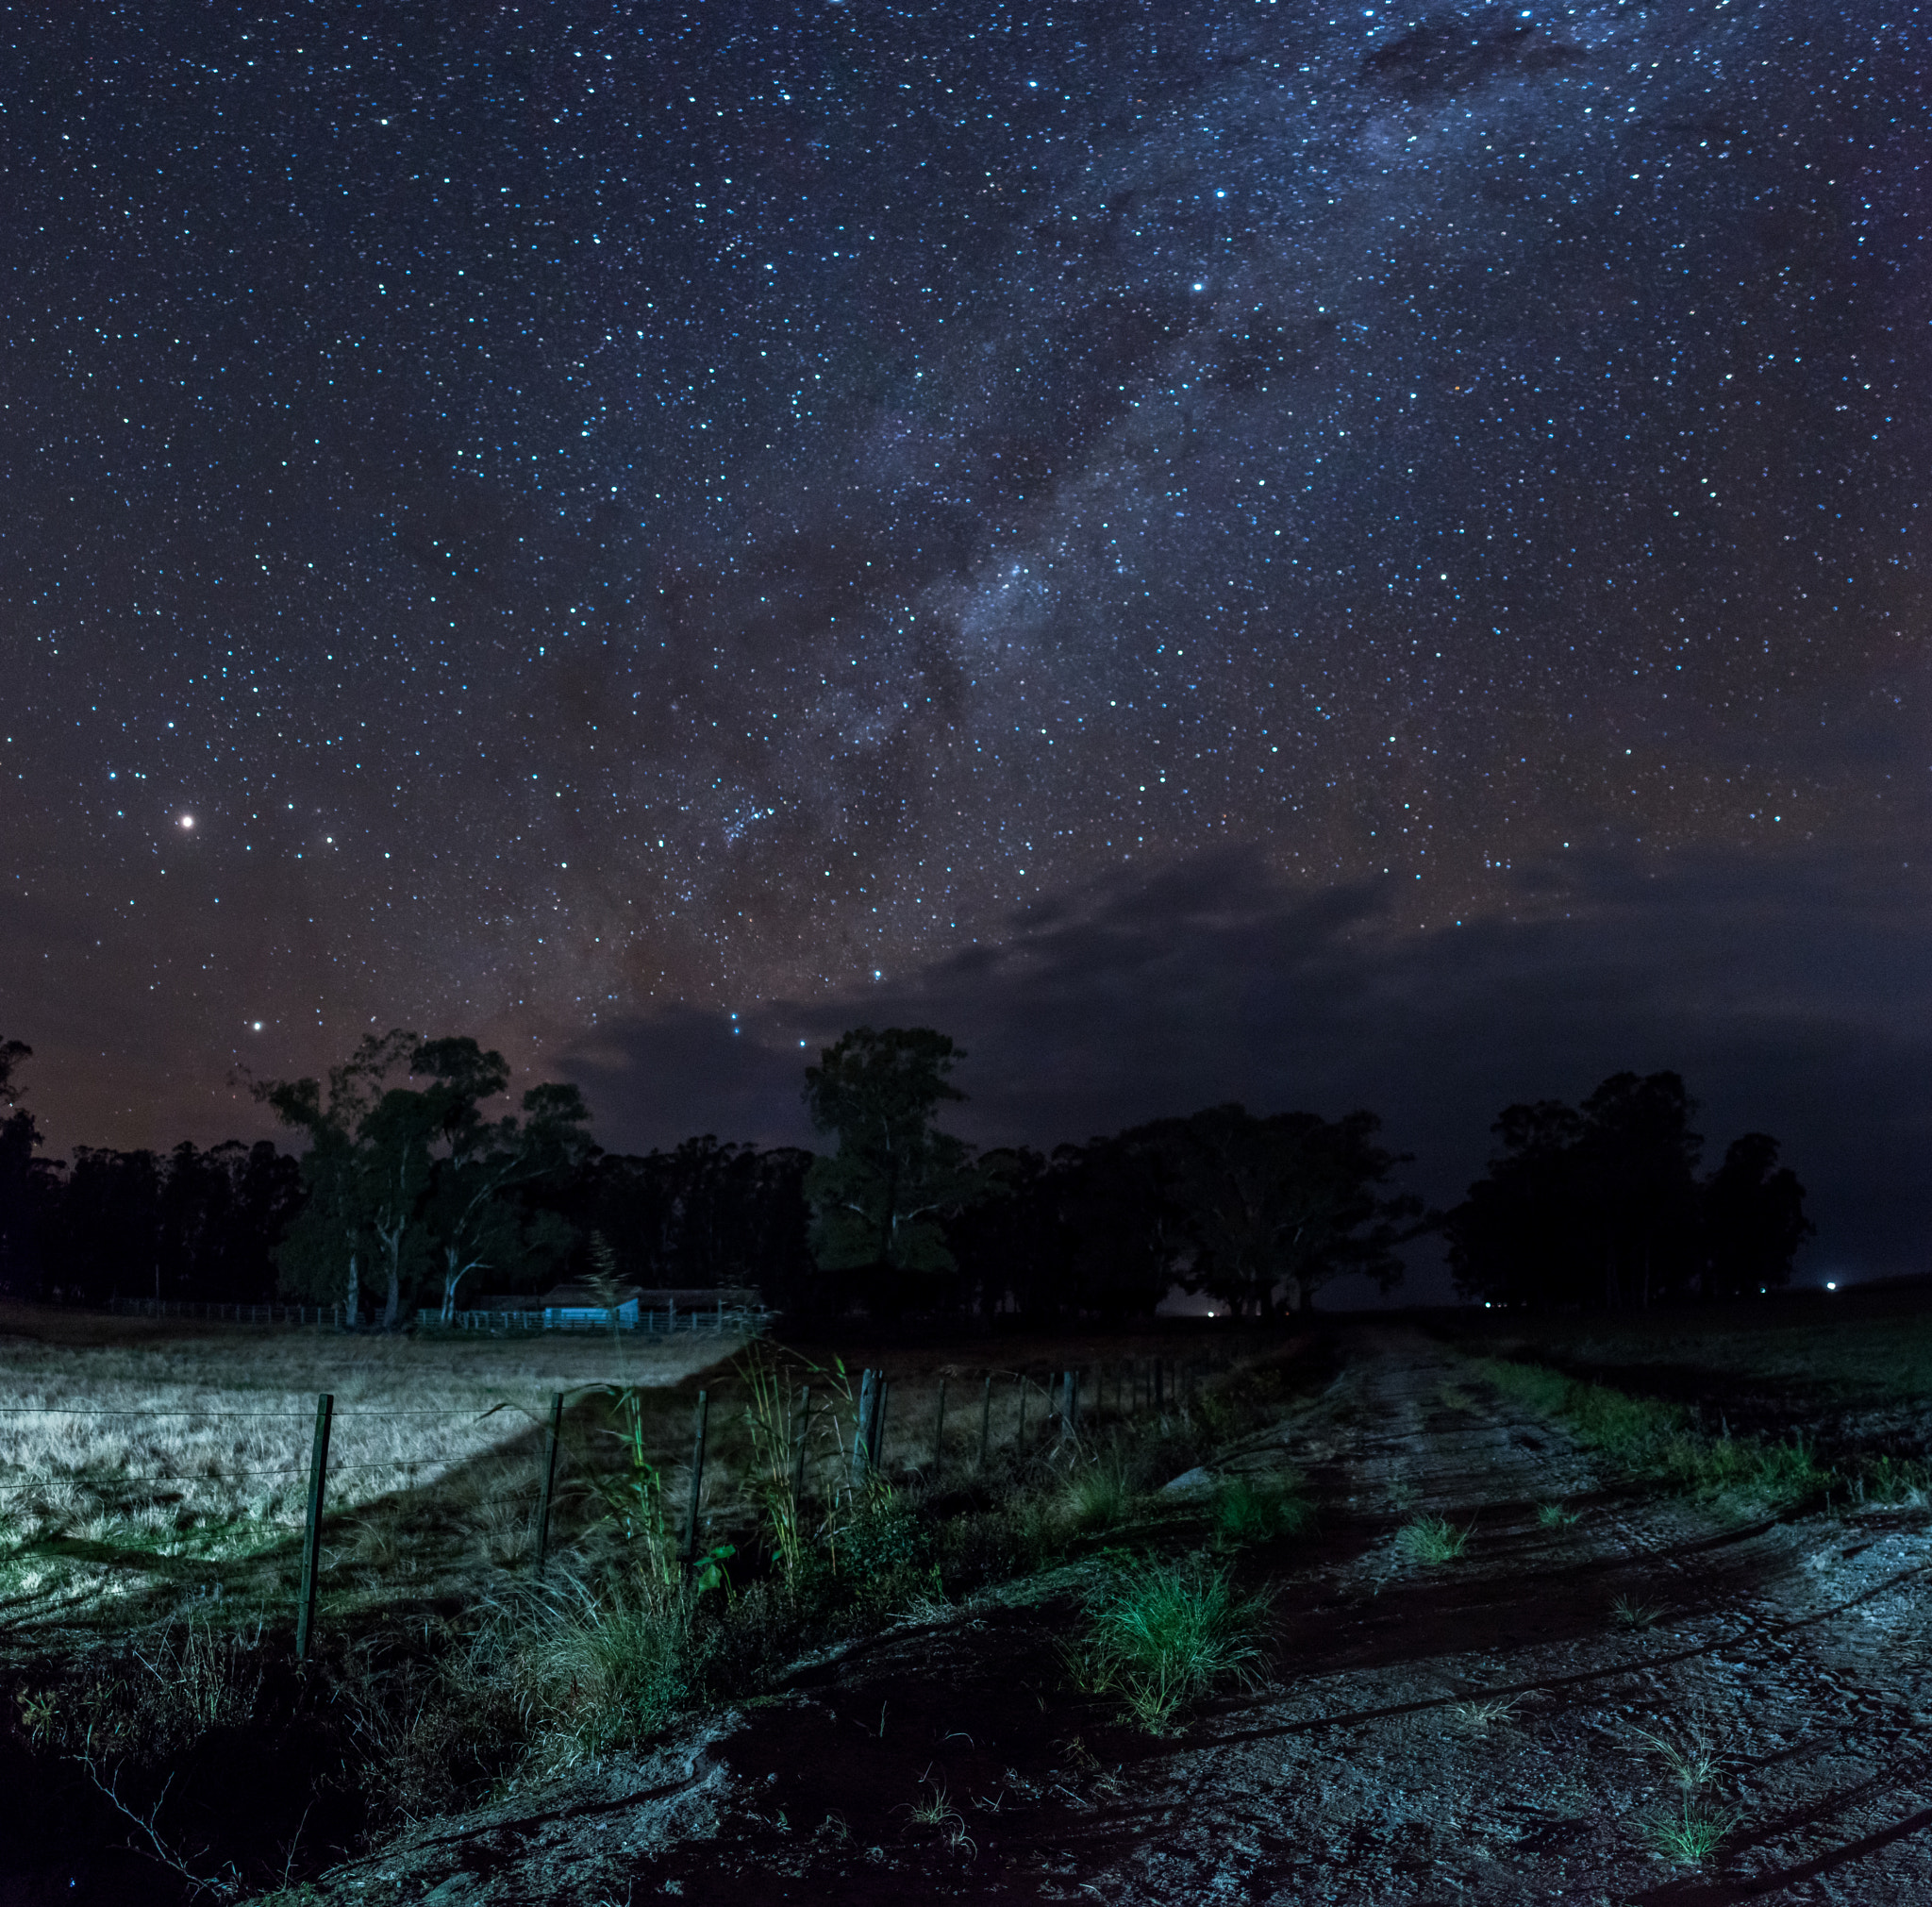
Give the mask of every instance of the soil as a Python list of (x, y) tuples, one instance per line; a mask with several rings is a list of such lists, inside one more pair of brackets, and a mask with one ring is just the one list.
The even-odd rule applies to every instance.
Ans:
[[(648, 1758), (617, 1759), (519, 1792), (496, 1807), (432, 1823), (289, 1896), (326, 1907), (516, 1907), (516, 1903), (981, 1901), (1393, 1903), (1840, 1901), (1874, 1907), (1932, 1901), (1932, 1511), (1869, 1507), (1741, 1524), (1717, 1508), (1618, 1486), (1559, 1430), (1497, 1399), (1451, 1349), (1418, 1334), (1384, 1330), (1351, 1335), (1340, 1375), (1317, 1401), (1227, 1454), (1223, 1469), (1300, 1468), (1322, 1512), (1317, 1530), (1245, 1554), (1241, 1576), (1273, 1587), (1272, 1681), (1194, 1710), (1178, 1737), (1151, 1739), (1074, 1687), (1061, 1652), (1099, 1560), (914, 1619), (795, 1671), (776, 1698), (710, 1719)], [(1681, 1815), (1684, 1795), (1658, 1743), (1711, 1757), (1698, 1803), (1732, 1824), (1716, 1854), (1696, 1867), (1656, 1848), (1653, 1827)], [(1431, 1566), (1407, 1557), (1396, 1531), (1419, 1512), (1474, 1528), (1459, 1560)], [(1546, 1527), (1537, 1506), (1559, 1502), (1580, 1513), (1573, 1525)], [(1619, 1624), (1620, 1598), (1645, 1627)]]

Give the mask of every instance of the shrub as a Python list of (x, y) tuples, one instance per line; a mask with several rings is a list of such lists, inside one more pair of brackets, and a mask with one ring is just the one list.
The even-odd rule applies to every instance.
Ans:
[(1459, 1529), (1439, 1516), (1421, 1516), (1412, 1520), (1396, 1532), (1397, 1548), (1413, 1561), (1431, 1566), (1445, 1564), (1462, 1557), (1474, 1531), (1474, 1524)]
[(1174, 1563), (1149, 1561), (1124, 1567), (1091, 1602), (1084, 1652), (1078, 1664), (1085, 1685), (1092, 1692), (1117, 1694), (1128, 1715), (1149, 1733), (1165, 1732), (1179, 1709), (1224, 1683), (1250, 1681), (1261, 1655), (1255, 1639), (1266, 1616), (1265, 1598), (1238, 1597), (1227, 1574), (1197, 1556)]
[(1229, 1543), (1261, 1542), (1301, 1531), (1312, 1521), (1312, 1508), (1300, 1492), (1303, 1479), (1291, 1471), (1262, 1479), (1240, 1475), (1223, 1479), (1214, 1492), (1212, 1515), (1216, 1536)]

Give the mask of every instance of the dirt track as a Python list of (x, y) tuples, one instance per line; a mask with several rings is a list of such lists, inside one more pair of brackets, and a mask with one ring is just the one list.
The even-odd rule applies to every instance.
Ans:
[[(1047, 1899), (1153, 1902), (1840, 1901), (1882, 1907), (1932, 1900), (1932, 1512), (1874, 1510), (1742, 1527), (1685, 1503), (1610, 1489), (1561, 1431), (1502, 1406), (1451, 1353), (1423, 1338), (1391, 1332), (1354, 1340), (1341, 1377), (1317, 1403), (1231, 1454), (1227, 1468), (1295, 1464), (1313, 1480), (1322, 1528), (1257, 1558), (1276, 1587), (1274, 1682), (1202, 1712), (1177, 1742), (1135, 1735), (1071, 1690), (1058, 1653), (1079, 1577), (979, 1600), (935, 1623), (907, 1625), (797, 1677), (780, 1700), (721, 1719), (648, 1761), (625, 1761), (460, 1820), (426, 1825), (383, 1856), (337, 1872), (314, 1899), (478, 1907), (536, 1903)], [(1660, 1752), (1640, 1731), (1715, 1755), (1705, 1798), (1737, 1825), (1702, 1870), (1674, 1865), (1648, 1846), (1643, 1824), (1670, 1811), (1680, 1792)], [(1417, 1510), (1476, 1527), (1464, 1558), (1431, 1569), (1401, 1556), (1393, 1533)], [(1619, 1597), (1660, 1610), (1654, 1628), (1629, 1631), (1612, 1620)], [(923, 1824), (912, 1805), (941, 1783), (957, 1819)], [(1583, 1513), (1569, 1529), (1541, 1528), (1536, 1505), (1560, 1498)]]

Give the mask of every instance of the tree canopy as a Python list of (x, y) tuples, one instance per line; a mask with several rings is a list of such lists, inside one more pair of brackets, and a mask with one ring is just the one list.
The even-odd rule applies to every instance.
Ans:
[(948, 1037), (927, 1028), (875, 1029), (860, 1026), (823, 1051), (818, 1065), (807, 1068), (804, 1096), (815, 1130), (838, 1136), (837, 1153), (816, 1159), (805, 1177), (804, 1191), (812, 1210), (811, 1245), (821, 1269), (850, 1274), (854, 1287), (876, 1311), (894, 1312), (957, 1267), (942, 1221), (985, 1196), (986, 1180), (973, 1169), (970, 1147), (936, 1125), (940, 1106), (966, 1098), (948, 1076), (964, 1055)]
[(1556, 1100), (1508, 1106), (1491, 1128), (1499, 1145), (1485, 1174), (1443, 1222), (1457, 1289), (1493, 1303), (1636, 1307), (1692, 1294), (1718, 1295), (1766, 1289), (1788, 1282), (1795, 1250), (1812, 1230), (1803, 1214), (1803, 1190), (1789, 1168), (1775, 1169), (1777, 1144), (1766, 1134), (1748, 1134), (1732, 1145), (1717, 1173), (1699, 1179), (1703, 1137), (1691, 1128), (1698, 1110), (1678, 1074), (1611, 1075), (1574, 1109)]

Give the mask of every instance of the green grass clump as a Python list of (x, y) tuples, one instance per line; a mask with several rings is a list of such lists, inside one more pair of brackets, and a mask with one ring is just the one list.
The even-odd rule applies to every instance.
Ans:
[(1266, 1617), (1266, 1598), (1240, 1597), (1227, 1573), (1197, 1556), (1175, 1563), (1150, 1561), (1125, 1566), (1091, 1604), (1083, 1650), (1075, 1664), (1090, 1692), (1117, 1695), (1128, 1715), (1148, 1733), (1166, 1733), (1181, 1707), (1229, 1682), (1250, 1681), (1262, 1655), (1256, 1640)]
[(1563, 1529), (1574, 1525), (1579, 1519), (1580, 1513), (1573, 1510), (1558, 1502), (1546, 1502), (1538, 1506), (1537, 1514), (1539, 1525), (1545, 1529)]
[(1628, 1597), (1620, 1597), (1612, 1606), (1612, 1619), (1617, 1627), (1633, 1631), (1648, 1631), (1656, 1626), (1664, 1612), (1659, 1606), (1649, 1604)]
[(1396, 1547), (1411, 1560), (1428, 1565), (1444, 1564), (1463, 1556), (1474, 1526), (1457, 1528), (1442, 1517), (1424, 1515), (1413, 1519), (1396, 1532)]
[(1119, 1464), (1102, 1461), (1075, 1471), (1064, 1487), (1063, 1505), (1066, 1520), (1075, 1531), (1095, 1532), (1115, 1529), (1128, 1518), (1133, 1497), (1124, 1469)]
[(1711, 1436), (1699, 1430), (1684, 1407), (1660, 1400), (1637, 1397), (1598, 1383), (1578, 1380), (1548, 1367), (1507, 1360), (1484, 1360), (1481, 1372), (1506, 1397), (1566, 1423), (1579, 1442), (1618, 1463), (1632, 1474), (1690, 1495), (1739, 1499), (1765, 1505), (1790, 1505), (1821, 1497), (1835, 1483), (1835, 1472), (1821, 1464), (1801, 1437), (1773, 1443), (1757, 1437)]
[(1232, 1544), (1261, 1542), (1299, 1532), (1312, 1522), (1312, 1508), (1301, 1492), (1303, 1480), (1291, 1471), (1261, 1479), (1240, 1475), (1224, 1478), (1215, 1489), (1212, 1509), (1213, 1526), (1218, 1539)]
[(1677, 1810), (1646, 1823), (1645, 1836), (1656, 1852), (1682, 1865), (1701, 1865), (1715, 1854), (1737, 1823), (1737, 1816), (1724, 1814), (1686, 1795)]

